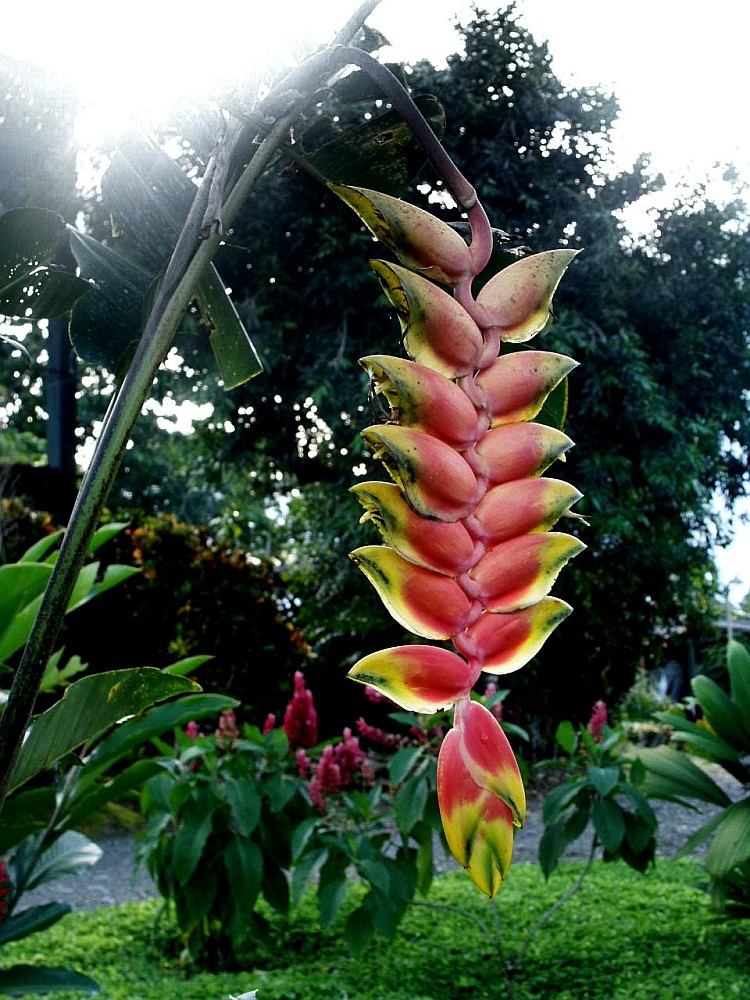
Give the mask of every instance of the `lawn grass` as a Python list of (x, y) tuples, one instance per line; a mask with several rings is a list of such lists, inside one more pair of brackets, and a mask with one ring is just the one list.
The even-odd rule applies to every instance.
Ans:
[[(378, 940), (360, 959), (348, 955), (343, 945), (340, 926), (325, 934), (318, 926), (313, 905), (303, 907), (289, 924), (278, 923), (272, 949), (258, 947), (248, 958), (247, 972), (215, 975), (182, 969), (169, 924), (153, 930), (160, 902), (132, 903), (110, 909), (72, 914), (48, 931), (2, 949), (2, 964), (32, 962), (73, 967), (97, 979), (103, 1000), (219, 1000), (258, 988), (258, 1000), (456, 1000), (460, 998), (507, 998), (490, 908), (461, 872), (438, 878), (428, 902), (467, 910), (475, 920), (468, 920), (449, 909), (415, 906), (392, 941)], [(750, 923), (715, 919), (699, 886), (704, 870), (695, 862), (662, 861), (643, 877), (620, 864), (595, 864), (581, 891), (560, 910), (534, 940), (515, 976), (515, 1000), (700, 1000), (750, 997)], [(520, 863), (512, 869), (497, 905), (505, 958), (513, 958), (530, 927), (572, 883), (582, 868), (581, 863), (563, 864), (546, 885), (538, 866)], [(49, 993), (50, 1000), (82, 1000), (83, 993)]]

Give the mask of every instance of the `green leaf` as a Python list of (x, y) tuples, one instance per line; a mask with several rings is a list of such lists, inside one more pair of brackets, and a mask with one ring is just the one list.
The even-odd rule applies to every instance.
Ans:
[(19, 557), (18, 562), (43, 562), (45, 555), (59, 544), (64, 534), (64, 529), (60, 529), (50, 535), (45, 536), (38, 541), (27, 550)]
[(398, 750), (393, 756), (390, 761), (389, 768), (389, 780), (392, 785), (397, 786), (402, 783), (415, 763), (422, 755), (422, 750), (418, 747), (406, 747)]
[(624, 818), (626, 829), (625, 836), (627, 843), (635, 854), (640, 855), (647, 849), (653, 837), (654, 829), (649, 823), (645, 822), (636, 815), (625, 813)]
[(224, 853), (224, 865), (229, 878), (232, 893), (239, 907), (246, 909), (248, 912), (252, 910), (259, 894), (263, 877), (263, 856), (257, 844), (248, 839), (233, 837)]
[(4, 805), (0, 825), (0, 857), (4, 857), (10, 850), (26, 838), (46, 827), (54, 811), (56, 797), (54, 788), (36, 788), (26, 790), (9, 797)]
[(29, 891), (45, 883), (56, 880), (65, 876), (75, 874), (97, 863), (102, 853), (101, 848), (79, 831), (68, 830), (55, 840), (40, 856), (27, 876), (25, 890)]
[(260, 819), (261, 811), (261, 799), (252, 782), (248, 780), (240, 781), (231, 777), (226, 777), (224, 781), (224, 789), (234, 822), (241, 836), (249, 836), (255, 829)]
[(346, 922), (344, 934), (346, 944), (350, 952), (356, 957), (362, 955), (370, 943), (374, 935), (375, 931), (372, 919), (368, 911), (364, 907), (360, 907), (351, 913)]
[(240, 318), (220, 276), (213, 265), (209, 266), (202, 276), (196, 291), (196, 298), (204, 320), (210, 328), (210, 343), (225, 390), (234, 389), (260, 374), (263, 370), (263, 365), (245, 327)]
[[(140, 746), (167, 731), (181, 728), (191, 721), (210, 716), (216, 716), (226, 709), (238, 707), (238, 700), (222, 695), (201, 693), (184, 695), (177, 700), (151, 708), (139, 717), (127, 719), (95, 746), (82, 769), (77, 774), (76, 795), (92, 786), (96, 779), (114, 764)], [(189, 690), (196, 690), (197, 685), (191, 684)]]
[(606, 798), (617, 786), (620, 779), (620, 771), (618, 767), (613, 767), (601, 768), (590, 764), (587, 768), (587, 775), (590, 782), (596, 791), (602, 798)]
[(42, 318), (59, 316), (70, 311), (78, 300), (91, 289), (87, 282), (62, 268), (51, 263), (65, 229), (64, 220), (54, 212), (40, 208), (20, 208), (11, 210), (0, 216), (0, 314), (34, 320)]
[(133, 669), (105, 672), (78, 680), (66, 689), (62, 699), (34, 721), (23, 744), (9, 790), (17, 788), (36, 774), (49, 767), (68, 753), (100, 735), (119, 720), (139, 713), (156, 702), (184, 693), (199, 690), (197, 685), (182, 678), (171, 677), (154, 668), (145, 667)]
[(625, 822), (622, 811), (618, 804), (613, 799), (597, 799), (592, 806), (591, 816), (596, 832), (606, 851), (612, 855), (617, 854), (625, 834)]
[(73, 990), (94, 994), (99, 993), (99, 988), (95, 981), (87, 976), (65, 968), (18, 964), (6, 969), (0, 970), (0, 996), (22, 997), (32, 994), (45, 994), (57, 990)]
[(723, 689), (710, 678), (703, 676), (696, 676), (691, 683), (692, 689), (711, 727), (717, 735), (731, 746), (744, 751), (750, 751), (750, 741), (744, 736), (743, 719), (737, 707)]
[(88, 664), (82, 662), (79, 656), (75, 655), (70, 657), (61, 669), (59, 664), (64, 654), (64, 647), (54, 653), (48, 660), (39, 689), (39, 693), (49, 693), (58, 687), (65, 687), (71, 678), (83, 672), (87, 669)]
[(118, 535), (128, 526), (129, 522), (119, 522), (113, 521), (105, 524), (96, 529), (89, 546), (88, 552), (89, 556), (93, 556), (98, 549)]
[(703, 727), (685, 721), (685, 723), (676, 728), (671, 738), (671, 743), (685, 745), (718, 761), (738, 761), (741, 756), (740, 752), (714, 733)]
[(172, 850), (172, 867), (175, 879), (183, 886), (190, 880), (202, 859), (203, 851), (212, 829), (213, 815), (220, 803), (210, 794), (197, 794), (190, 804), (184, 824), (173, 839)]
[(411, 830), (423, 817), (429, 789), (425, 778), (412, 779), (397, 791), (394, 801), (394, 813), (399, 830), (404, 837), (408, 836)]
[(628, 782), (622, 782), (620, 786), (620, 791), (629, 797), (635, 807), (636, 813), (652, 831), (656, 829), (658, 822), (655, 814), (650, 804), (646, 798), (638, 789)]
[(292, 898), (295, 905), (300, 902), (311, 880), (317, 876), (328, 859), (329, 855), (328, 849), (321, 847), (306, 853), (300, 858), (293, 871), (292, 878)]
[(727, 652), (727, 663), (730, 681), (731, 696), (741, 718), (743, 730), (746, 736), (750, 737), (750, 653), (743, 644), (733, 639), (729, 642)]
[(0, 662), (3, 662), (24, 645), (27, 640), (30, 628), (19, 624), (19, 617), (24, 609), (43, 593), (51, 572), (51, 567), (44, 563), (20, 562), (0, 566)]
[(546, 825), (555, 821), (559, 813), (566, 808), (586, 786), (587, 782), (582, 778), (566, 782), (552, 789), (545, 798), (543, 808), (543, 820)]
[(153, 275), (162, 270), (173, 250), (193, 201), (197, 188), (175, 160), (168, 155), (142, 133), (132, 131), (121, 138), (117, 151), (102, 179), (102, 197), (114, 219), (118, 232), (122, 233), (129, 247), (137, 253), (146, 269)]
[(564, 720), (558, 726), (555, 733), (555, 739), (559, 746), (571, 757), (575, 752), (577, 741), (576, 732), (572, 723), (568, 720)]
[(142, 309), (153, 275), (115, 250), (74, 229), (69, 226), (71, 249), (83, 276), (92, 280), (96, 286), (91, 293), (77, 303), (71, 315), (70, 338), (77, 355), (88, 364), (104, 366), (111, 371), (115, 371), (121, 358), (140, 335), (143, 323)]
[(186, 657), (162, 669), (164, 673), (177, 676), (186, 676), (193, 673), (197, 670), (205, 663), (214, 659), (214, 655), (207, 655), (203, 654)]
[(706, 856), (706, 868), (713, 879), (720, 879), (726, 876), (736, 867), (743, 864), (750, 859), (750, 799), (745, 799), (731, 805), (724, 811), (722, 823), (712, 841)]
[(312, 817), (301, 822), (294, 830), (291, 840), (291, 856), (294, 863), (300, 858), (316, 828), (317, 824), (317, 820)]
[(697, 830), (691, 836), (675, 855), (676, 859), (688, 856), (701, 844), (710, 837), (719, 825), (723, 822), (724, 816), (724, 810), (713, 816), (710, 820)]
[(19, 940), (37, 932), (47, 929), (71, 911), (72, 907), (68, 904), (52, 902), (46, 904), (36, 905), (23, 910), (20, 914), (11, 916), (0, 923), (0, 944), (4, 944), (14, 940)]
[[(64, 816), (65, 826), (70, 827), (78, 825), (109, 803), (120, 799), (128, 792), (145, 784), (159, 769), (159, 763), (152, 759), (136, 761), (113, 778), (98, 786), (87, 780), (84, 791), (79, 792), (74, 782), (72, 796), (63, 800), (59, 822)], [(75, 770), (75, 777), (83, 776), (86, 769), (86, 765)]]
[(719, 785), (715, 782), (687, 756), (667, 746), (639, 750), (638, 757), (648, 770), (642, 787), (645, 795), (682, 803), (684, 799), (697, 799), (724, 807), (731, 804), (731, 800)]
[(334, 924), (346, 895), (347, 879), (343, 877), (332, 881), (328, 881), (320, 887), (318, 894), (318, 902), (321, 926), (325, 930), (330, 929)]

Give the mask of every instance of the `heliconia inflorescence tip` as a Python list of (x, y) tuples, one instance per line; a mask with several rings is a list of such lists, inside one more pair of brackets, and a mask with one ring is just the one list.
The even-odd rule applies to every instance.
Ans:
[(470, 214), (473, 241), (468, 245), (449, 225), (413, 205), (367, 189), (330, 185), (357, 212), (373, 234), (399, 257), (400, 265), (379, 260), (371, 263), (400, 321), (408, 359), (377, 355), (360, 361), (392, 417), (361, 432), (393, 482), (363, 482), (352, 488), (365, 510), (361, 520), (374, 522), (385, 544), (359, 547), (350, 556), (377, 590), (389, 613), (408, 630), (426, 639), (452, 641), (455, 652), (425, 643), (393, 647), (363, 657), (348, 676), (377, 690), (407, 710), (429, 714), (455, 705), (454, 725), (443, 741), (438, 758), (437, 787), (442, 821), (450, 850), (479, 888), (491, 898), (500, 887), (511, 862), (514, 828), (525, 822), (525, 793), (515, 756), (496, 717), (469, 696), (482, 671), (501, 675), (523, 668), (572, 608), (549, 593), (562, 566), (585, 547), (577, 538), (552, 529), (582, 495), (573, 486), (543, 474), (573, 443), (561, 430), (536, 421), (548, 396), (577, 364), (565, 355), (525, 349), (501, 352), (503, 343), (525, 343), (548, 323), (554, 290), (576, 252), (561, 249), (520, 258), (488, 280), (474, 300), (470, 283), (487, 263), (488, 232), (476, 233), (487, 217)]

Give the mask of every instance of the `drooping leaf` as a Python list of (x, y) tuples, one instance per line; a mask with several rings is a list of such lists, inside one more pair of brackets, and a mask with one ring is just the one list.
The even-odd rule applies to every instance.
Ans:
[(0, 923), (0, 945), (14, 940), (18, 940), (45, 929), (51, 926), (72, 910), (70, 904), (53, 902), (38, 905), (27, 908), (21, 912), (6, 919)]
[(730, 679), (732, 700), (736, 706), (742, 720), (742, 727), (746, 736), (750, 738), (750, 653), (744, 645), (736, 640), (731, 640), (728, 645), (727, 654), (727, 663)]
[(625, 823), (622, 811), (616, 802), (611, 799), (597, 799), (593, 804), (591, 814), (594, 827), (599, 838), (608, 854), (615, 855), (619, 849), (625, 834)]
[(59, 316), (71, 310), (76, 302), (91, 289), (87, 281), (51, 263), (65, 228), (64, 220), (56, 213), (43, 208), (16, 208), (0, 216), (0, 314), (34, 320), (42, 318)]
[(102, 853), (101, 848), (80, 832), (69, 829), (54, 841), (35, 862), (25, 884), (25, 890), (29, 891), (42, 884), (76, 873), (95, 864), (100, 858)]
[(72, 228), (70, 234), (71, 249), (83, 276), (92, 280), (96, 286), (89, 295), (76, 304), (71, 317), (70, 338), (77, 355), (84, 361), (93, 365), (101, 365), (112, 371), (116, 370), (121, 358), (140, 335), (143, 322), (143, 303), (154, 276), (141, 266), (132, 262), (120, 252)]
[(216, 269), (211, 264), (202, 277), (195, 294), (204, 320), (210, 328), (210, 343), (225, 390), (234, 389), (260, 374), (263, 370), (263, 365), (244, 325)]
[(95, 981), (87, 976), (69, 969), (57, 967), (36, 966), (19, 964), (0, 971), (0, 994), (4, 996), (19, 997), (35, 994), (45, 994), (59, 990), (73, 990), (93, 994), (99, 993), (99, 987)]
[(9, 790), (20, 786), (40, 771), (48, 768), (66, 754), (99, 735), (119, 720), (138, 713), (153, 704), (176, 695), (199, 691), (198, 685), (182, 678), (169, 676), (154, 668), (147, 667), (100, 673), (74, 682), (65, 692), (62, 699), (35, 720), (23, 745)]
[[(182, 727), (192, 720), (196, 720), (209, 716), (217, 716), (224, 710), (237, 707), (237, 700), (224, 695), (199, 693), (184, 695), (177, 700), (149, 709), (140, 718), (127, 719), (97, 744), (78, 775), (74, 798), (87, 792), (95, 783), (113, 764), (127, 756), (136, 748), (167, 731)], [(191, 683), (190, 691), (196, 691), (198, 686)]]
[(670, 747), (643, 748), (637, 755), (648, 770), (642, 788), (646, 796), (662, 798), (671, 801), (682, 802), (686, 799), (694, 798), (724, 807), (731, 804), (731, 800), (719, 785), (703, 770), (687, 756)]

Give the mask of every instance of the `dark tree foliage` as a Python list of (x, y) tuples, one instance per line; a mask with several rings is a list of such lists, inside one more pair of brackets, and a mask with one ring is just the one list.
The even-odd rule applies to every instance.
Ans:
[[(512, 706), (543, 742), (560, 717), (585, 718), (594, 699), (614, 699), (627, 688), (639, 663), (659, 664), (667, 638), (688, 637), (699, 650), (711, 637), (713, 494), (718, 490), (730, 501), (746, 491), (750, 434), (746, 225), (740, 200), (719, 204), (700, 186), (658, 216), (651, 237), (635, 241), (624, 228), (621, 211), (660, 186), (644, 158), (629, 171), (613, 177), (607, 167), (617, 101), (594, 87), (567, 92), (553, 72), (550, 53), (529, 34), (512, 8), (477, 15), (462, 30), (466, 53), (451, 57), (445, 70), (420, 62), (407, 77), (414, 94), (434, 93), (446, 108), (445, 145), (479, 192), (493, 224), (536, 252), (563, 246), (582, 249), (555, 295), (555, 322), (532, 346), (569, 353), (581, 363), (570, 379), (568, 431), (577, 444), (565, 465), (551, 470), (587, 494), (579, 506), (591, 525), (578, 530), (589, 547), (555, 587), (576, 609), (533, 663), (509, 679)], [(280, 558), (298, 605), (295, 616), (323, 668), (332, 678), (359, 655), (401, 640), (404, 634), (384, 613), (345, 556), (352, 547), (373, 539), (368, 529), (357, 527), (357, 507), (344, 490), (359, 474), (382, 475), (364, 453), (357, 431), (375, 421), (357, 359), (366, 353), (400, 353), (396, 319), (389, 314), (366, 260), (387, 255), (338, 201), (295, 163), (270, 171), (230, 233), (217, 263), (265, 364), (266, 374), (228, 395), (217, 390), (204, 332), (191, 316), (176, 346), (185, 363), (180, 374), (163, 371), (154, 394), (214, 403), (214, 413), (190, 438), (168, 437), (144, 422), (117, 483), (113, 503), (167, 509), (212, 524), (213, 533), (239, 538)], [(387, 110), (369, 95), (354, 103), (333, 92), (324, 94), (295, 134), (298, 152), (310, 152), (335, 131)], [(404, 195), (456, 220), (431, 171), (423, 169)], [(273, 493), (284, 494), (284, 519), (267, 517)]]

